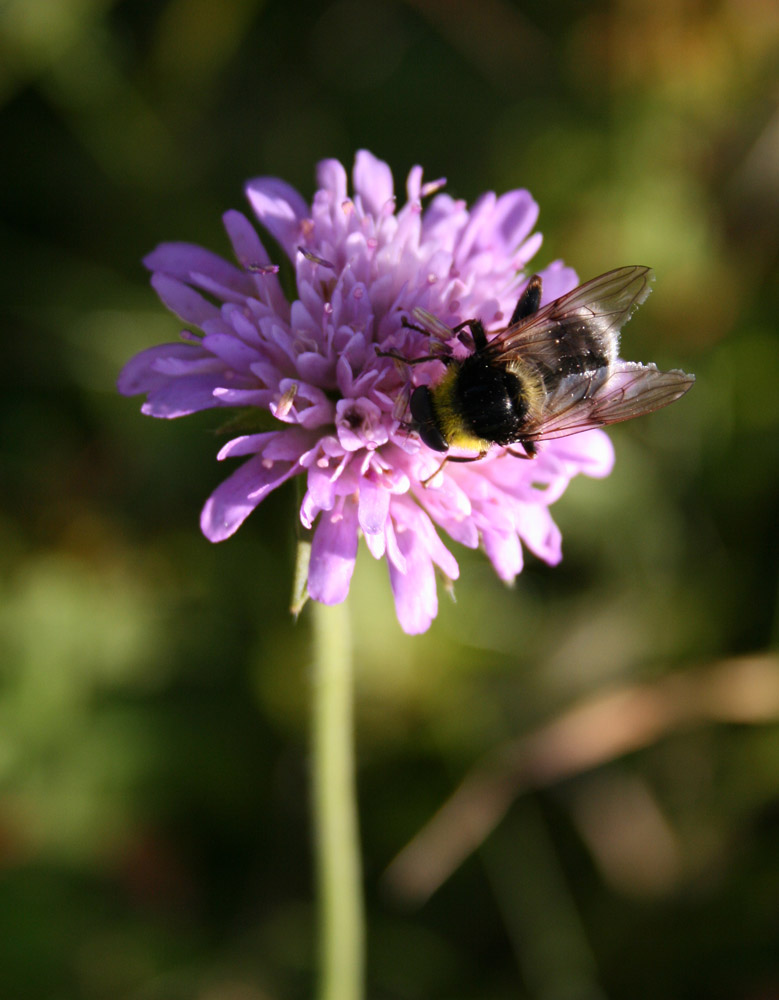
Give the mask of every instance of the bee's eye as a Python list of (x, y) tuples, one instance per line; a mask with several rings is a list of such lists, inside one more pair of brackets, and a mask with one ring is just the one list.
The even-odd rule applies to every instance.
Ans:
[(448, 450), (448, 446), (439, 428), (433, 405), (433, 398), (430, 389), (426, 386), (420, 386), (415, 389), (411, 396), (410, 403), (410, 410), (419, 434), (423, 442), (434, 451), (444, 452)]

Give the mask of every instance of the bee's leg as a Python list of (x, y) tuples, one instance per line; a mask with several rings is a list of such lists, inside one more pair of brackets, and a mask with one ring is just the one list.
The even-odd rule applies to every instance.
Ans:
[(481, 451), (478, 455), (472, 456), (447, 456), (449, 462), (456, 463), (467, 463), (479, 461), (485, 457), (488, 451)]
[(422, 484), (425, 488), (445, 466), (448, 463), (469, 463), (478, 461), (485, 457), (488, 452), (484, 451), (475, 456), (453, 456), (447, 455), (438, 467), (432, 474), (422, 481)]
[(534, 275), (530, 279), (525, 289), (519, 299), (512, 315), (509, 325), (509, 327), (528, 317), (537, 311), (540, 305), (542, 290), (542, 280), (540, 275)]
[[(470, 349), (480, 350), (488, 344), (482, 321), (477, 319), (468, 319), (451, 328), (451, 334), (460, 334), (458, 339), (466, 345)], [(429, 337), (430, 331), (420, 326), (414, 324), (410, 322), (404, 317), (402, 321), (402, 327), (422, 333)], [(470, 338), (460, 332), (468, 328), (472, 337)]]
[(442, 470), (450, 459), (447, 455), (440, 464), (432, 474), (421, 481), (421, 484), (425, 489), (428, 485)]
[(407, 317), (404, 316), (401, 321), (401, 325), (403, 328), (410, 329), (423, 334), (429, 338), (431, 334), (431, 331), (419, 325), (410, 322)]
[(535, 459), (537, 455), (537, 449), (535, 443), (532, 441), (527, 441), (525, 442), (521, 442), (524, 452), (517, 452), (508, 447), (505, 449), (505, 453), (510, 455), (513, 457), (524, 460)]
[(482, 321), (478, 319), (469, 319), (464, 321), (452, 328), (452, 333), (458, 333), (467, 328), (469, 329), (472, 337), (475, 350), (479, 351), (486, 347), (488, 342)]
[(380, 357), (387, 357), (395, 359), (402, 362), (407, 365), (413, 365), (433, 361), (439, 361), (446, 365), (451, 364), (454, 359), (447, 355), (431, 355), (423, 356), (418, 358), (410, 359), (395, 351), (384, 351), (376, 347), (375, 350), (376, 355)]

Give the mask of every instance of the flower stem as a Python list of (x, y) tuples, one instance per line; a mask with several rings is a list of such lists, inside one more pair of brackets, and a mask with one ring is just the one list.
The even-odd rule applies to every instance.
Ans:
[(353, 745), (353, 700), (350, 628), (346, 603), (329, 607), (313, 600), (314, 644), (313, 736), (313, 805), (319, 917), (320, 969), (319, 1000), (360, 1000), (363, 994), (364, 926)]

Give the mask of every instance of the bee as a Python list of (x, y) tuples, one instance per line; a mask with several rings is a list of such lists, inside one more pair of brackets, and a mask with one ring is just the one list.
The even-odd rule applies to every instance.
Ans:
[[(447, 331), (472, 345), (472, 353), (461, 360), (446, 352), (408, 360), (393, 352), (378, 352), (412, 365), (437, 360), (447, 368), (437, 383), (416, 386), (410, 397), (411, 428), (432, 451), (442, 453), (454, 448), (474, 453), (469, 456), (446, 456), (445, 461), (477, 461), (496, 445), (518, 458), (534, 458), (539, 443), (641, 416), (671, 403), (688, 391), (696, 379), (680, 370), (662, 372), (654, 365), (619, 359), (619, 331), (649, 294), (653, 273), (649, 267), (625, 266), (600, 275), (541, 308), (542, 280), (538, 274), (531, 277), (517, 304), (508, 325), (489, 340), (481, 320), (469, 319)], [(418, 309), (414, 317), (435, 322), (431, 316)], [(430, 330), (407, 323), (411, 328), (430, 334)]]

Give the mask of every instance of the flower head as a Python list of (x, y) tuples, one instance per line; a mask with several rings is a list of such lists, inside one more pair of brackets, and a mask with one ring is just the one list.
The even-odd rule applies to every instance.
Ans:
[[(161, 244), (144, 260), (161, 301), (188, 325), (181, 342), (149, 348), (130, 360), (118, 378), (123, 394), (146, 393), (143, 413), (169, 419), (207, 408), (259, 408), (272, 414), (276, 429), (234, 437), (217, 457), (245, 459), (209, 497), (200, 516), (203, 533), (212, 541), (228, 539), (269, 492), (296, 475), (306, 477), (299, 518), (313, 533), (307, 588), (312, 599), (337, 604), (348, 594), (360, 534), (374, 558), (386, 557), (400, 625), (409, 633), (426, 631), (437, 612), (435, 567), (449, 580), (458, 577), (458, 564), (436, 530), (473, 549), (480, 543), (501, 579), (511, 582), (522, 567), (522, 544), (551, 565), (561, 559), (561, 538), (548, 510), (576, 473), (605, 476), (614, 460), (608, 437), (598, 430), (545, 443), (534, 461), (520, 461), (499, 449), (474, 463), (448, 465), (425, 486), (442, 461), (404, 423), (411, 381), (428, 381), (438, 362), (408, 370), (376, 349), (397, 351), (410, 358), (430, 353), (430, 338), (403, 323), (419, 308), (450, 328), (467, 319), (480, 318), (488, 331), (505, 325), (528, 278), (527, 265), (541, 244), (541, 235), (533, 232), (539, 209), (527, 190), (483, 195), (472, 207), (441, 192), (443, 181), (423, 185), (421, 167), (410, 170), (404, 205), (398, 210), (390, 168), (366, 151), (357, 153), (349, 194), (346, 170), (335, 160), (322, 161), (318, 170), (319, 187), (310, 205), (282, 180), (261, 177), (248, 183), (247, 196), (260, 223), (287, 253), (295, 270), (297, 297), (291, 304), (282, 292), (277, 272), (250, 221), (237, 210), (223, 217), (237, 265), (190, 243)], [(557, 261), (541, 271), (545, 301), (555, 299), (577, 285), (575, 273)]]

